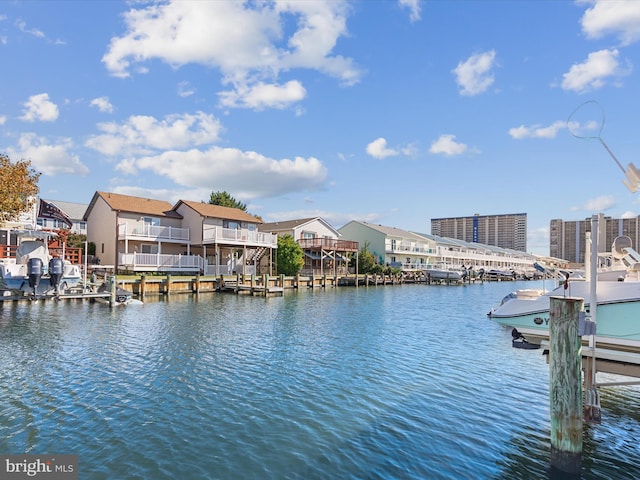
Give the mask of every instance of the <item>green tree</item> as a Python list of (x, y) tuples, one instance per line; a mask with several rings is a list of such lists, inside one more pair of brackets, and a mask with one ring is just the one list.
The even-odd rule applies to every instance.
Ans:
[(278, 236), (277, 263), (277, 274), (281, 275), (292, 276), (300, 272), (304, 263), (304, 253), (301, 247), (295, 240), (292, 235), (286, 234), (288, 235)]
[(209, 204), (227, 207), (236, 208), (246, 212), (247, 208), (246, 204), (243, 203), (237, 200), (233, 197), (226, 191), (218, 191), (216, 192), (212, 192), (210, 197)]
[(21, 160), (16, 162), (12, 162), (7, 154), (0, 154), (0, 224), (17, 219), (19, 215), (28, 211), (34, 204), (35, 198), (39, 191), (38, 182), (40, 174), (31, 168), (31, 160)]
[(369, 242), (365, 242), (362, 247), (359, 253), (358, 258), (358, 273), (366, 274), (369, 273), (375, 273), (377, 264), (376, 260), (376, 256), (369, 250)]

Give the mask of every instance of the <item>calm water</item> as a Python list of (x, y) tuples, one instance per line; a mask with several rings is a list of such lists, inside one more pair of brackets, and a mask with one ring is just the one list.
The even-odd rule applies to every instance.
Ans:
[[(41, 302), (0, 307), (0, 453), (71, 453), (79, 455), (81, 479), (522, 479), (561, 478), (549, 470), (548, 368), (540, 351), (519, 351), (510, 346), (510, 331), (485, 317), (502, 296), (520, 285), (509, 282), (453, 287), (414, 285), (288, 292), (282, 299), (228, 295), (180, 296), (112, 310), (101, 304)], [(584, 427), (583, 479), (640, 478), (640, 411), (640, 388), (618, 387), (603, 390), (603, 423)]]

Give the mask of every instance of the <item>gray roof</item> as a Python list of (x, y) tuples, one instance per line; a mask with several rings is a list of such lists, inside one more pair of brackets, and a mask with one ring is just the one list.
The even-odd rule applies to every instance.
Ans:
[(357, 223), (359, 223), (386, 235), (404, 238), (411, 238), (411, 239), (424, 241), (426, 236), (418, 233), (407, 231), (395, 227), (383, 226), (383, 225), (367, 223), (367, 222), (358, 221)]
[(309, 218), (297, 219), (284, 221), (263, 223), (259, 228), (260, 231), (274, 231), (291, 230), (299, 226), (311, 222), (319, 217), (311, 217)]
[(72, 221), (82, 221), (86, 210), (89, 204), (84, 204), (62, 201), (56, 200), (42, 199), (45, 201), (54, 205), (64, 212)]

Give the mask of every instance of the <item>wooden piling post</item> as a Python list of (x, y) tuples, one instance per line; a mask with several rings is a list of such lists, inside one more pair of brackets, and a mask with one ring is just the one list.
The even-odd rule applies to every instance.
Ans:
[(146, 274), (143, 273), (140, 278), (140, 287), (139, 294), (141, 298), (144, 298), (146, 293)]
[(168, 297), (169, 296), (171, 288), (171, 275), (169, 274), (167, 274), (165, 280), (165, 293)]
[(116, 303), (116, 292), (117, 288), (116, 281), (116, 277), (117, 276), (113, 275), (109, 277), (109, 285), (110, 289), (109, 304), (110, 307), (114, 307)]
[(580, 474), (582, 466), (583, 417), (581, 364), (581, 338), (578, 334), (579, 313), (583, 308), (584, 300), (579, 298), (550, 297), (550, 308), (549, 335), (550, 340), (549, 355), (549, 382), (551, 437), (551, 467), (570, 474)]

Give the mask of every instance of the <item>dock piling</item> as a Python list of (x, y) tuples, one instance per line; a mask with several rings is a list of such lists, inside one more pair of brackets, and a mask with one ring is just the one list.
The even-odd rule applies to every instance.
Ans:
[(580, 298), (560, 297), (550, 297), (549, 345), (549, 388), (551, 435), (551, 467), (570, 474), (580, 474), (582, 465), (583, 416), (581, 362), (581, 338), (578, 334), (579, 313), (583, 308), (584, 300)]

